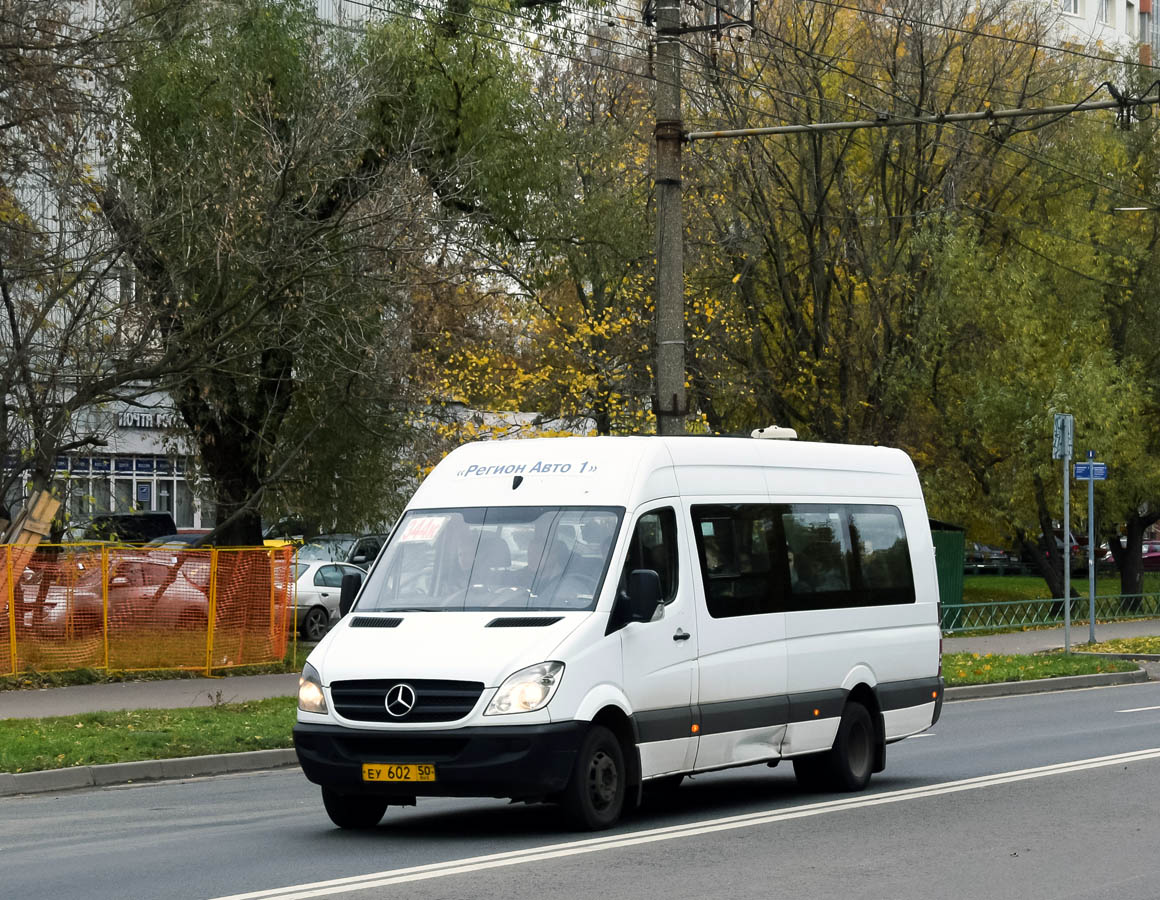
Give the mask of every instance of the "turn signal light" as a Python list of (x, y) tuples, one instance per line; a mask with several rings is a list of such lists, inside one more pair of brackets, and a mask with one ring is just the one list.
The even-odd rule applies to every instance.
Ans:
[(699, 733), (700, 729), (699, 724), (694, 723), (691, 727), (691, 733), (695, 734)]

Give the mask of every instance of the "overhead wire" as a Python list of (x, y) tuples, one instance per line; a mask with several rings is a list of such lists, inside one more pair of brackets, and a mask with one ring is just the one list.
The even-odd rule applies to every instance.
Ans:
[[(535, 46), (500, 35), (465, 29), (471, 35), (548, 56), (565, 59), (629, 77), (644, 77), (657, 82), (657, 75), (621, 68), (591, 57), (594, 51), (641, 63), (640, 47), (616, 40), (611, 42), (638, 51), (631, 54), (614, 49), (598, 48), (592, 42), (599, 36), (567, 27), (558, 30), (584, 37), (582, 46), (575, 41), (561, 41), (566, 46), (585, 54), (581, 56), (563, 52), (559, 49)], [(1099, 188), (1142, 203), (1149, 202), (1118, 187), (1066, 168), (1040, 155), (1004, 140), (1002, 146), (1031, 160)], [(785, 44), (795, 52), (801, 52), (842, 74), (896, 101), (913, 105), (913, 101), (843, 69), (831, 60), (796, 45), (760, 26), (754, 29), (768, 38)], [(760, 85), (764, 89), (801, 101), (827, 106), (845, 112), (849, 106), (835, 100), (802, 94), (779, 86)], [(344, 2), (386, 15), (393, 15), (423, 23), (428, 19), (365, 0), (344, 0)], [(888, 18), (919, 23), (980, 37), (1002, 37), (986, 33), (932, 23), (891, 14)], [(492, 29), (508, 29), (504, 21), (469, 14), (460, 17)], [(710, 104), (721, 99), (706, 90), (683, 86), (685, 93)], [(740, 103), (734, 98), (731, 102), (739, 110), (767, 116), (770, 111)], [(873, 12), (827, 0), (811, 0), (822, 5), (854, 11)], [(430, 13), (441, 11), (434, 3), (417, 0), (411, 5)], [(757, 82), (730, 72), (726, 77), (751, 87), (759, 86)], [(1039, 43), (1020, 40), (1015, 42), (1040, 49), (1073, 52)], [(475, 7), (505, 15), (507, 11), (478, 2)], [(513, 16), (532, 25), (539, 22), (532, 17), (517, 13)], [(979, 135), (979, 131), (948, 122), (968, 134)], [(595, 20), (595, 14), (572, 9), (568, 11)], [(975, 155), (980, 154), (967, 148), (956, 148)], [(1092, 57), (1107, 62), (1103, 57)]]

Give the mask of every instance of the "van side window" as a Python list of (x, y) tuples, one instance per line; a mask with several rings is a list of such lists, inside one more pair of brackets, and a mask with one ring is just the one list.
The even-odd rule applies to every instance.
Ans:
[(845, 504), (740, 504), (691, 507), (708, 612), (714, 618), (794, 611), (910, 603), (916, 602), (908, 545), (900, 511), (892, 506)]
[(695, 535), (709, 613), (714, 619), (782, 611), (784, 593), (784, 558), (779, 520), (774, 506), (765, 504), (740, 504), (713, 506), (694, 506), (692, 510)]
[(662, 596), (665, 604), (671, 603), (676, 597), (678, 582), (678, 559), (676, 533), (676, 516), (672, 507), (647, 512), (639, 518), (633, 532), (620, 583), (620, 590), (625, 589), (629, 573), (635, 569), (654, 569), (660, 578)]
[(850, 506), (850, 529), (860, 577), (860, 586), (866, 595), (867, 605), (915, 602), (915, 591), (907, 540), (900, 512), (896, 507)]
[[(786, 542), (788, 566), (792, 593), (796, 596), (844, 592), (851, 590), (850, 568), (851, 554), (850, 542), (841, 507), (814, 505), (793, 505), (781, 514)], [(843, 602), (832, 605), (853, 605)]]

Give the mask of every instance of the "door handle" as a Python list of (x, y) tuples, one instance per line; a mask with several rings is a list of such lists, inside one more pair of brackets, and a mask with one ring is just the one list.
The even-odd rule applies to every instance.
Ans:
[(688, 640), (691, 636), (691, 634), (682, 630), (679, 627), (673, 636), (673, 640), (679, 642)]
[(329, 593), (327, 592), (320, 592), (320, 596), (324, 598), (329, 597)]

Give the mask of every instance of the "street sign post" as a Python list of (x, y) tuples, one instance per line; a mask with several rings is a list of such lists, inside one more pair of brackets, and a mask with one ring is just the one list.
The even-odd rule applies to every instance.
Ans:
[(1074, 415), (1063, 413), (1055, 413), (1053, 423), (1053, 444), (1052, 459), (1063, 459), (1063, 551), (1061, 555), (1063, 564), (1065, 637), (1065, 653), (1070, 653), (1070, 513), (1069, 505), (1070, 467), (1074, 441)]
[(1096, 643), (1094, 623), (1095, 619), (1096, 573), (1095, 515), (1094, 510), (1094, 483), (1098, 480), (1106, 480), (1108, 475), (1107, 464), (1094, 461), (1095, 451), (1090, 449), (1087, 453), (1088, 462), (1074, 464), (1076, 481), (1088, 481), (1088, 565), (1089, 587), (1089, 643)]

